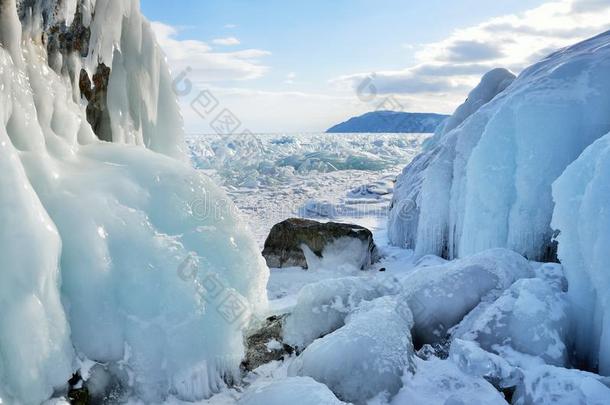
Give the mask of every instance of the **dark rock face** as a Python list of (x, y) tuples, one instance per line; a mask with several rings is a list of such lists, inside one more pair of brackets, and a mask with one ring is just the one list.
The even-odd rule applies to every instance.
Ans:
[(111, 69), (102, 63), (98, 65), (97, 71), (93, 76), (92, 82), (87, 73), (84, 69), (80, 71), (79, 86), (82, 95), (88, 102), (86, 110), (87, 118), (94, 132), (100, 140), (111, 142), (112, 138), (111, 121), (107, 106), (107, 95)]
[(354, 238), (363, 242), (363, 248), (367, 249), (367, 258), (361, 267), (365, 268), (377, 260), (378, 255), (371, 231), (361, 226), (331, 222), (323, 223), (311, 220), (292, 218), (277, 224), (272, 228), (265, 242), (264, 249), (262, 253), (269, 267), (275, 268), (292, 267), (302, 267), (307, 270), (307, 261), (302, 246), (307, 246), (316, 256), (321, 257), (325, 248), (340, 238)]
[[(61, 1), (57, 1), (54, 7), (43, 7), (34, 0), (22, 0), (17, 2), (18, 14), (22, 22), (34, 13), (40, 13), (43, 27), (42, 40), (47, 49), (50, 67), (69, 74), (74, 85), (78, 86), (81, 92), (81, 96), (87, 101), (87, 119), (98, 139), (112, 142), (111, 121), (107, 106), (107, 94), (111, 68), (103, 64), (99, 64), (91, 79), (84, 69), (80, 71), (72, 71), (66, 63), (70, 55), (75, 53), (82, 57), (87, 57), (90, 48), (91, 32), (89, 27), (83, 25), (83, 3), (78, 1), (73, 21), (69, 26), (62, 19), (57, 16)], [(59, 66), (55, 65), (56, 60), (62, 60)], [(56, 57), (61, 54), (61, 58)]]
[[(89, 50), (90, 32), (90, 28), (82, 25), (82, 5), (79, 1), (77, 5), (76, 12), (72, 24), (68, 27), (63, 20), (51, 26), (45, 28), (44, 38), (47, 48), (48, 55), (52, 55), (57, 52), (65, 56), (73, 52), (77, 52), (82, 57), (87, 57)], [(52, 19), (51, 16), (46, 16), (43, 11), (43, 23), (46, 27)]]
[(259, 330), (257, 330), (246, 338), (246, 356), (241, 366), (242, 370), (247, 371), (251, 371), (264, 364), (274, 361), (281, 360), (286, 356), (294, 352), (293, 348), (283, 343), (282, 332), (282, 326), (285, 315), (283, 316), (273, 316), (268, 318)]

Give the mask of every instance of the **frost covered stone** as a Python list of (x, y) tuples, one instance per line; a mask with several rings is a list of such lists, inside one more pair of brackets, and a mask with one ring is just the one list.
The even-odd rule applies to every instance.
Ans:
[(568, 292), (571, 305), (577, 356), (579, 360), (593, 368), (598, 367), (600, 372), (605, 375), (610, 375), (610, 276), (608, 256), (610, 244), (610, 148), (610, 133), (593, 144), (571, 165), (553, 185), (553, 193), (556, 206), (553, 216), (553, 227), (559, 230), (559, 256), (564, 266), (569, 287)]
[(413, 322), (410, 310), (401, 297), (383, 297), (373, 301), (364, 303), (355, 311), (347, 317), (345, 326), (328, 335), (313, 342), (290, 366), (289, 375), (309, 376), (325, 384), (342, 400), (360, 404), (382, 392), (386, 392), (393, 396), (400, 390), (403, 371), (411, 367), (413, 359), (413, 349), (410, 332)]
[(551, 185), (585, 148), (610, 130), (607, 107), (610, 102), (610, 82), (607, 75), (610, 70), (610, 31), (554, 53), (525, 70), (512, 84), (453, 130), (445, 134), (436, 145), (413, 161), (399, 178), (389, 223), (389, 237), (394, 244), (415, 248), (417, 254), (432, 253), (450, 258), (462, 257), (494, 247), (506, 247), (534, 260), (549, 261), (555, 259), (555, 246), (552, 240), (553, 232), (550, 226), (554, 205), (551, 193)]
[(317, 382), (309, 377), (288, 377), (277, 381), (257, 383), (248, 388), (237, 402), (238, 405), (303, 405), (339, 405), (344, 403), (336, 398), (336, 396), (324, 385)]
[(469, 257), (444, 264), (417, 268), (401, 280), (404, 290), (404, 295), (413, 313), (415, 324), (413, 330), (414, 339), (417, 345), (438, 342), (445, 337), (448, 329), (457, 324), (472, 310), (480, 304), (482, 300), (492, 300), (498, 296), (516, 280), (533, 276), (533, 272), (529, 264), (522, 256), (504, 249), (493, 249)]

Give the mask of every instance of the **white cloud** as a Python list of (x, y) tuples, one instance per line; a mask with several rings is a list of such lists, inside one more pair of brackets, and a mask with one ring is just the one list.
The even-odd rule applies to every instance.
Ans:
[(223, 26), (225, 27), (223, 28), (228, 29), (233, 29), (239, 27), (235, 24), (227, 24)]
[(212, 43), (216, 45), (227, 46), (233, 46), (238, 45), (241, 43), (240, 42), (237, 38), (233, 37), (228, 37), (224, 38), (217, 38), (212, 40)]
[(261, 60), (266, 56), (270, 55), (270, 52), (257, 49), (248, 49), (230, 52), (222, 52), (214, 50), (208, 43), (196, 40), (182, 40), (177, 38), (179, 32), (177, 28), (158, 22), (152, 22), (152, 27), (159, 43), (166, 54), (173, 71), (179, 72), (189, 68), (192, 82), (206, 82), (230, 80), (243, 80), (259, 78), (265, 74), (269, 69)]
[[(554, 51), (604, 31), (610, 29), (610, 0), (556, 0), (522, 13), (497, 17), (478, 25), (457, 30), (443, 41), (417, 46), (416, 64), (401, 71), (377, 71), (370, 84), (378, 94), (408, 94), (412, 96), (427, 97), (428, 101), (438, 100), (439, 106), (450, 97), (457, 101), (465, 95), (468, 89), (475, 85), (483, 73), (495, 67), (506, 67), (517, 73), (524, 68)], [(358, 91), (359, 87), (367, 86), (366, 79), (372, 75), (368, 72), (346, 75), (331, 81), (338, 86)]]

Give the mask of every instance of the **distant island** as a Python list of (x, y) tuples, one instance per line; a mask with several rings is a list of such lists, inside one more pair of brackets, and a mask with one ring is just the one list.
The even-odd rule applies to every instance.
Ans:
[(375, 111), (364, 114), (360, 116), (351, 118), (345, 122), (339, 124), (332, 127), (325, 132), (329, 133), (433, 133), (436, 129), (448, 116), (434, 113), (418, 113), (387, 111)]

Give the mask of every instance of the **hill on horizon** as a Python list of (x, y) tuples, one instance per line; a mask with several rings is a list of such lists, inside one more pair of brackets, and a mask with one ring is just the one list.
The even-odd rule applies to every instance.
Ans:
[(434, 113), (420, 113), (389, 111), (372, 111), (350, 119), (342, 123), (336, 125), (325, 131), (328, 133), (433, 133), (436, 129), (448, 116)]

